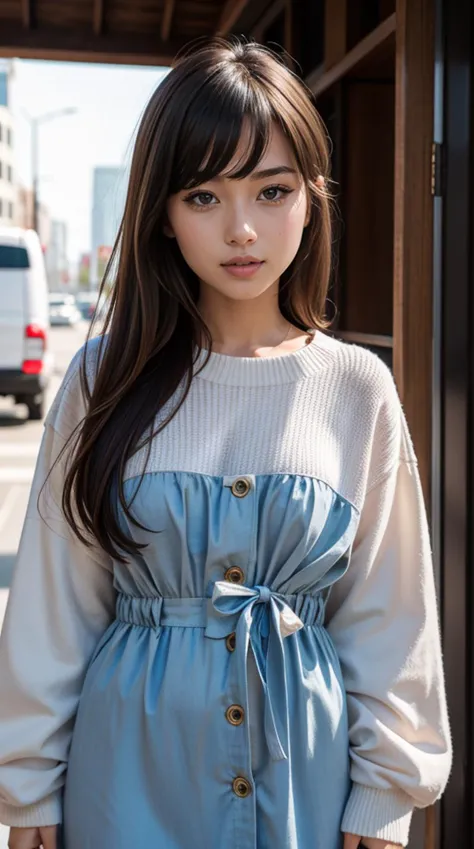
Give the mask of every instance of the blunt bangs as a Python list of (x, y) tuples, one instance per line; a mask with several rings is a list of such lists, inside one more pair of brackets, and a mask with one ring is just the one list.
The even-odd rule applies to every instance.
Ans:
[[(243, 78), (231, 68), (226, 73), (219, 67), (202, 85), (189, 104), (180, 128), (170, 189), (172, 193), (192, 188), (211, 180), (224, 172), (233, 179), (240, 179), (249, 175), (257, 166), (262, 159), (270, 141), (273, 126), (278, 117), (259, 87), (247, 78)], [(244, 131), (245, 135), (245, 150), (231, 171), (227, 170), (235, 155)], [(196, 163), (201, 163), (197, 170)]]

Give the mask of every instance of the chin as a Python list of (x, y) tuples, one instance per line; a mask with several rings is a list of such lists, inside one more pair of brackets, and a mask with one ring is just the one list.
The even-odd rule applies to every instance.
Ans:
[(262, 282), (262, 280), (243, 279), (230, 280), (223, 283), (221, 279), (218, 283), (209, 283), (201, 280), (202, 285), (206, 286), (209, 290), (213, 290), (222, 296), (237, 301), (252, 300), (261, 296), (267, 291), (275, 286), (275, 281), (280, 278), (273, 278), (267, 282)]
[(233, 285), (224, 289), (219, 286), (219, 290), (223, 296), (236, 301), (242, 301), (253, 300), (263, 295), (267, 290), (271, 288), (272, 283), (265, 287), (252, 285), (250, 282), (246, 281), (245, 283)]

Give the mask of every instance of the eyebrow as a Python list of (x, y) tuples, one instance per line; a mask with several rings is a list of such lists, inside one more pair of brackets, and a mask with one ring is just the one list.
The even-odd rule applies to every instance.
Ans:
[[(282, 174), (297, 174), (297, 170), (289, 166), (283, 165), (252, 172), (249, 176), (251, 180), (256, 180), (265, 179)], [(216, 181), (222, 181), (225, 177), (222, 175), (218, 175), (213, 179)]]
[(287, 166), (282, 165), (271, 168), (255, 171), (250, 175), (250, 179), (255, 180), (264, 179), (282, 174), (295, 174), (298, 172), (293, 167)]

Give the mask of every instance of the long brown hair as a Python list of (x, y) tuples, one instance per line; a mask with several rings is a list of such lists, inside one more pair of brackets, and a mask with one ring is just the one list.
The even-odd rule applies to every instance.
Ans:
[[(117, 270), (99, 347), (97, 371), (90, 387), (86, 372), (87, 344), (81, 367), (81, 382), (88, 409), (79, 429), (63, 486), (62, 511), (77, 536), (88, 545), (90, 534), (108, 554), (123, 562), (143, 547), (127, 537), (119, 525), (117, 498), (131, 523), (143, 528), (131, 514), (122, 485), (127, 460), (163, 428), (182, 405), (188, 393), (201, 340), (211, 349), (212, 339), (198, 309), (199, 281), (182, 257), (177, 242), (164, 236), (167, 200), (173, 193), (200, 185), (221, 173), (234, 158), (245, 120), (251, 136), (246, 157), (231, 174), (236, 180), (253, 172), (266, 150), (275, 121), (289, 141), (310, 198), (311, 217), (295, 259), (280, 279), (279, 308), (286, 319), (302, 329), (326, 327), (325, 308), (331, 263), (331, 211), (329, 194), (318, 183), (318, 177), (328, 178), (328, 149), (325, 129), (304, 85), (273, 52), (254, 43), (214, 39), (184, 52), (155, 91), (141, 119), (134, 150), (123, 220), (101, 288), (105, 292), (112, 268)], [(176, 392), (180, 397), (171, 414), (156, 428), (156, 415)]]

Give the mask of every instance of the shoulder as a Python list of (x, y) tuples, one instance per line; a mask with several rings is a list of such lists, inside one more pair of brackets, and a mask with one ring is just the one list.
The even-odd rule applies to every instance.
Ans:
[(83, 419), (86, 413), (87, 406), (84, 379), (90, 393), (93, 385), (107, 341), (107, 336), (98, 336), (89, 340), (76, 352), (69, 365), (46, 417), (44, 425), (53, 427), (64, 439), (68, 437)]
[(319, 345), (327, 354), (327, 363), (326, 376), (330, 377), (333, 388), (338, 392), (340, 400), (346, 407), (351, 401), (366, 412), (368, 417), (375, 418), (385, 411), (397, 414), (400, 408), (400, 400), (393, 376), (389, 368), (378, 355), (360, 345), (348, 342), (320, 333)]
[(107, 336), (98, 336), (92, 338), (84, 343), (77, 351), (73, 357), (67, 369), (61, 385), (61, 390), (67, 391), (68, 388), (80, 379), (81, 371), (85, 368), (85, 373), (88, 381), (93, 381), (97, 372), (100, 360), (107, 342)]
[(345, 455), (348, 466), (357, 466), (357, 478), (370, 488), (387, 475), (403, 459), (416, 460), (401, 401), (392, 372), (379, 356), (362, 346), (346, 342), (326, 336), (322, 343), (332, 355), (328, 360), (328, 365), (325, 371), (328, 403), (333, 421), (346, 450)]

